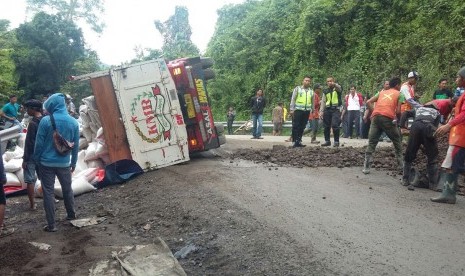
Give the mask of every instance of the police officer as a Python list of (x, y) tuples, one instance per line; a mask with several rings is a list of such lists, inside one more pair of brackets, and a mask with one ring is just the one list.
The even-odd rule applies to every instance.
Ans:
[(330, 137), (330, 131), (332, 127), (334, 139), (334, 147), (339, 147), (339, 139), (340, 131), (339, 126), (341, 122), (342, 93), (342, 89), (340, 85), (336, 84), (334, 77), (329, 76), (326, 81), (328, 87), (323, 91), (323, 95), (322, 106), (320, 110), (323, 115), (322, 115), (324, 127), (324, 133), (325, 143), (322, 144), (322, 146), (331, 146)]
[(293, 91), (291, 99), (290, 108), (290, 113), (293, 118), (292, 135), (294, 142), (293, 147), (303, 147), (306, 146), (302, 144), (302, 136), (309, 117), (309, 115), (313, 107), (312, 101), (313, 99), (314, 93), (311, 87), (311, 76), (305, 76), (301, 86), (297, 86)]

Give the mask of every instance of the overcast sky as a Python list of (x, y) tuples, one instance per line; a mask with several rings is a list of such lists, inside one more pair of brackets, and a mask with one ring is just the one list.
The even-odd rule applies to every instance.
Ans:
[[(245, 0), (134, 0), (128, 1), (106, 0), (104, 20), (107, 27), (104, 32), (100, 37), (84, 28), (84, 36), (89, 47), (97, 51), (102, 62), (112, 65), (117, 65), (123, 62), (131, 60), (135, 56), (134, 51), (135, 46), (139, 45), (145, 48), (155, 48), (160, 49), (162, 45), (162, 38), (154, 26), (154, 20), (166, 21), (173, 13), (176, 5), (186, 6), (189, 11), (189, 21), (192, 28), (192, 40), (199, 48), (203, 52), (213, 34), (217, 18), (216, 10), (224, 5), (241, 3)], [(26, 20), (25, 10), (26, 8), (24, 0), (1, 0), (0, 19), (8, 19), (11, 23), (11, 27), (16, 27)]]

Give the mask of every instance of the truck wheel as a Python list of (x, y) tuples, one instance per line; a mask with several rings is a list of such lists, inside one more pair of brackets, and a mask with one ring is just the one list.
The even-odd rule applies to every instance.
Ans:
[(225, 132), (224, 125), (222, 124), (215, 124), (216, 129), (218, 136), (223, 135), (224, 135), (224, 130)]
[(218, 137), (219, 141), (219, 144), (222, 145), (226, 143), (226, 139), (225, 135), (220, 136)]
[(212, 58), (206, 57), (201, 57), (200, 59), (202, 66), (203, 69), (209, 68), (209, 67), (213, 66), (214, 62)]
[(208, 68), (203, 70), (204, 78), (205, 81), (208, 80), (215, 78), (215, 74), (213, 70), (210, 68)]
[(217, 134), (218, 136), (220, 146), (226, 143), (226, 139), (224, 129), (224, 125), (222, 124), (217, 124), (216, 126), (215, 124)]

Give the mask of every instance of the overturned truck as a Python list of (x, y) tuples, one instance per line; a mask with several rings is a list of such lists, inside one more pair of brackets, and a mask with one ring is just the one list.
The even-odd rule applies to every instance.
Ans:
[(189, 160), (189, 154), (217, 148), (225, 142), (223, 125), (215, 125), (212, 114), (206, 86), (206, 80), (215, 76), (210, 68), (213, 63), (211, 59), (198, 57), (174, 60), (167, 63), (162, 59), (153, 60), (129, 65), (123, 65), (104, 71), (73, 77), (73, 80), (89, 80), (93, 92), (109, 155), (109, 162), (114, 162), (125, 159), (131, 159), (138, 163), (145, 171), (184, 162)]

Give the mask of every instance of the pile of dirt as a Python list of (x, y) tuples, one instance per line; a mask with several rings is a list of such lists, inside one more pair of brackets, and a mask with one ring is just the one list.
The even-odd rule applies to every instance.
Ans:
[(1, 244), (0, 249), (1, 271), (7, 275), (13, 275), (17, 273), (21, 274), (26, 271), (23, 270), (24, 264), (30, 262), (35, 256), (39, 251), (39, 249), (28, 243), (20, 239), (16, 238)]
[[(339, 168), (348, 167), (359, 167), (363, 166), (366, 146), (362, 148), (354, 147), (343, 147), (335, 148), (313, 147), (296, 148), (280, 145), (275, 145), (270, 149), (240, 149), (230, 155), (230, 159), (243, 159), (259, 163), (271, 165), (297, 167), (335, 167)], [(387, 171), (387, 175), (397, 176), (401, 177), (402, 171), (397, 164), (393, 147), (377, 147), (373, 159), (372, 168)], [(426, 172), (427, 158), (424, 152), (424, 148), (421, 146), (413, 165), (421, 174), (426, 177)], [(438, 138), (438, 143), (439, 155), (438, 160), (440, 165), (446, 155), (448, 147), (448, 140), (447, 136)], [(459, 184), (459, 194), (465, 194), (465, 183), (462, 179)], [(407, 137), (404, 137), (403, 152), (405, 152)]]

